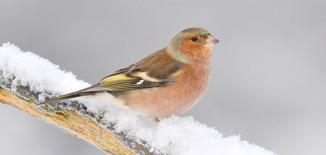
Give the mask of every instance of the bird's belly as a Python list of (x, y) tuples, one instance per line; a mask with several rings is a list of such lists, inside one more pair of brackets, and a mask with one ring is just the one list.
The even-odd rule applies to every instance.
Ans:
[(151, 116), (156, 117), (165, 117), (170, 116), (174, 114), (178, 115), (190, 109), (200, 98), (206, 89), (207, 87), (207, 81), (208, 77), (206, 76), (200, 78), (192, 77), (181, 78), (177, 80), (174, 84), (166, 87), (153, 88), (138, 90), (131, 91), (121, 96), (122, 99), (126, 101), (125, 104), (132, 109), (139, 112), (145, 113)]

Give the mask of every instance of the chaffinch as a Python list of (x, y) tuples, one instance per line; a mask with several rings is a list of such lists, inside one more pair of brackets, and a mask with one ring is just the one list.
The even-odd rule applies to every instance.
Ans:
[(81, 97), (97, 98), (99, 96), (110, 96), (121, 102), (118, 103), (127, 107), (133, 111), (142, 113), (156, 118), (167, 117), (174, 114), (178, 115), (188, 110), (196, 103), (206, 90), (210, 72), (210, 61), (213, 45), (220, 42), (210, 34), (206, 29), (200, 28), (188, 28), (177, 34), (169, 43), (166, 47), (144, 58), (138, 62), (127, 67), (119, 70), (110, 75), (105, 77), (98, 83), (90, 87), (64, 95), (55, 97), (40, 104), (50, 104), (74, 98)]

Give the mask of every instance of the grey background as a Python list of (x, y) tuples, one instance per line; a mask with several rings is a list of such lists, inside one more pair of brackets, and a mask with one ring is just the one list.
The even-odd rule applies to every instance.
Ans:
[[(326, 54), (326, 0), (224, 0), (212, 1), (168, 0), (157, 2), (149, 0), (118, 1), (100, 0), (96, 1), (76, 0), (65, 1), (61, 0), (52, 1), (36, 0), (0, 0), (0, 42), (13, 42), (24, 50), (30, 50), (50, 60), (64, 69), (74, 72), (81, 79), (93, 83), (107, 74), (136, 61), (148, 54), (166, 45), (171, 38), (179, 31), (190, 26), (199, 26), (207, 28), (222, 42), (214, 50), (212, 76), (207, 94), (192, 110), (184, 115), (191, 115), (202, 122), (215, 127), (226, 135), (239, 134), (245, 139), (280, 154), (288, 155), (325, 154), (326, 134), (325, 92), (326, 80), (325, 62)], [(11, 107), (0, 105), (0, 148), (1, 154), (10, 155), (59, 155), (99, 155), (103, 153), (86, 143), (62, 132), (62, 131)]]

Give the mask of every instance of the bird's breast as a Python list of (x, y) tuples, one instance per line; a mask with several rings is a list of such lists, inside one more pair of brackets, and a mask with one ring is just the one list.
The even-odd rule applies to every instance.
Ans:
[(132, 109), (137, 110), (135, 111), (143, 112), (155, 117), (164, 117), (169, 116), (175, 114), (181, 114), (189, 109), (198, 101), (205, 91), (207, 87), (207, 83), (209, 78), (210, 70), (209, 65), (203, 66), (185, 65), (183, 69), (179, 71), (172, 77), (173, 81), (170, 86), (164, 87), (153, 88), (138, 90), (133, 90), (127, 93), (120, 96), (121, 99), (125, 101), (126, 105)]

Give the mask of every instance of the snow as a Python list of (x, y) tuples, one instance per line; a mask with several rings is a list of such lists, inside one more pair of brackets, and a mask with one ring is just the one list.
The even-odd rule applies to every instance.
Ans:
[(13, 82), (14, 84), (12, 89), (15, 90), (15, 87), (19, 84), (24, 86), (28, 85), (34, 90), (40, 92), (44, 92), (49, 91), (54, 94), (59, 94), (66, 93), (83, 88), (90, 86), (87, 83), (76, 79), (75, 74), (74, 76), (71, 72), (67, 72), (60, 70), (58, 65), (55, 65), (46, 59), (42, 58), (35, 54), (31, 52), (23, 52), (17, 47), (8, 43), (4, 43), (0, 49), (0, 67), (3, 72), (3, 77), (8, 78), (13, 74), (16, 76)]
[[(241, 140), (239, 136), (224, 136), (215, 129), (199, 122), (190, 116), (186, 117), (174, 116), (160, 120), (159, 122), (145, 116), (134, 113), (126, 109), (115, 105), (113, 100), (109, 103), (95, 103), (92, 101), (87, 100), (83, 102), (92, 112), (105, 113), (105, 120), (116, 124), (114, 129), (118, 132), (124, 132), (128, 134), (127, 136), (132, 138), (139, 142), (146, 141), (148, 146), (154, 150), (169, 154), (178, 155), (196, 155), (200, 154), (205, 155), (274, 155), (274, 153), (254, 144), (249, 143), (245, 140)], [(0, 85), (2, 80), (9, 80), (14, 73), (15, 77), (13, 84), (12, 91), (15, 91), (18, 84), (23, 85), (29, 85), (33, 91), (37, 91), (45, 94), (44, 97), (48, 94), (58, 95), (78, 90), (90, 85), (83, 81), (77, 80), (75, 76), (70, 72), (60, 70), (59, 66), (55, 65), (49, 61), (31, 52), (24, 52), (14, 45), (7, 43), (0, 46), (0, 71), (2, 71), (2, 77), (0, 77)], [(43, 97), (38, 100), (43, 100)]]

